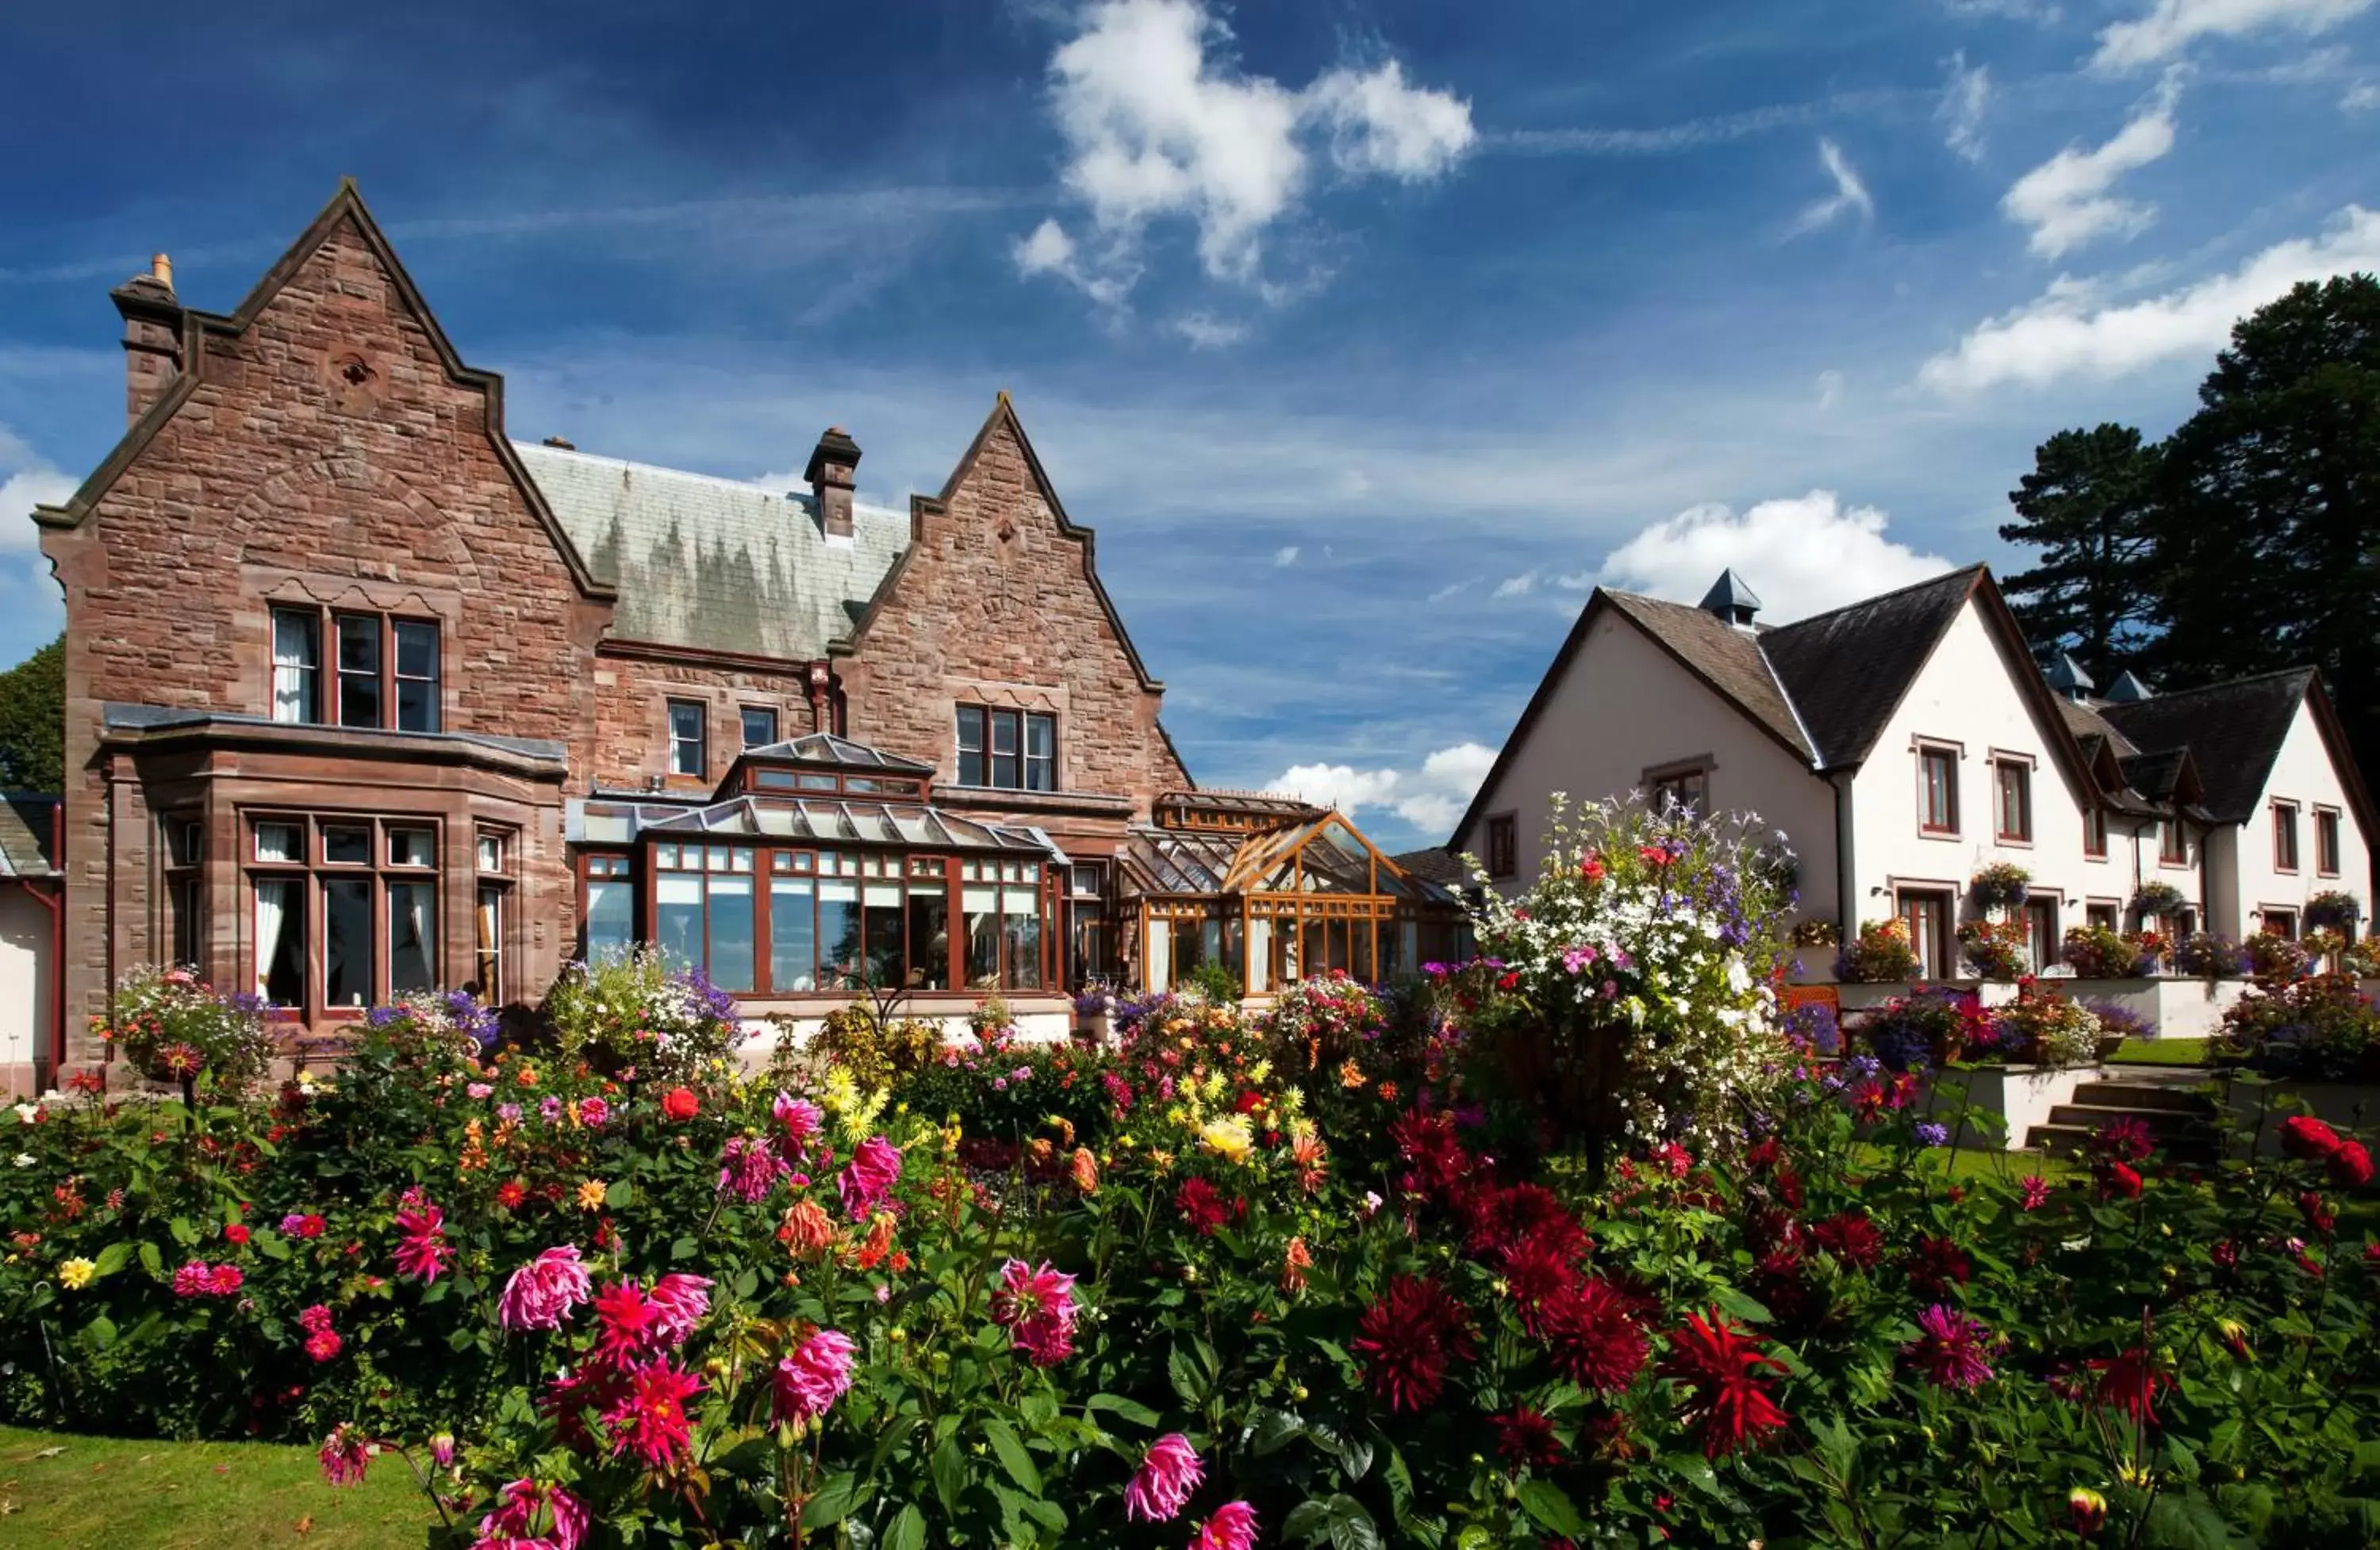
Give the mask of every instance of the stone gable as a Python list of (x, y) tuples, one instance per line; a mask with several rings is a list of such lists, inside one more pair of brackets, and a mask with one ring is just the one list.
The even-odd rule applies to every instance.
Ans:
[(1089, 534), (1068, 524), (1053, 502), (1013, 411), (1004, 398), (938, 502), (919, 502), (912, 546), (888, 580), (840, 669), (849, 703), (849, 735), (935, 764), (940, 781), (955, 777), (955, 708), (962, 703), (1039, 707), (1059, 710), (1060, 789), (1131, 796), (1144, 813), (1157, 793), (1191, 783), (1158, 726), (1162, 687), (1146, 678), (1092, 575)]

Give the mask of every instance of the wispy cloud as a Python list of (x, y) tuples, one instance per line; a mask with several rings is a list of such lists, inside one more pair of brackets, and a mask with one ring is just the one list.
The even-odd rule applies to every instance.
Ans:
[(2035, 253), (2052, 259), (2099, 236), (2136, 235), (2154, 220), (2155, 205), (2115, 198), (2108, 191), (2118, 178), (2165, 157), (2175, 144), (2179, 79), (2170, 74), (2150, 103), (2107, 142), (2090, 151), (2071, 144), (2016, 181), (2001, 200), (2003, 212), (2011, 220), (2031, 228), (2027, 246)]
[(1189, 343), (1194, 349), (1211, 350), (1227, 348), (1245, 340), (1249, 331), (1245, 322), (1220, 317), (1207, 311), (1193, 311), (1174, 317), (1167, 325), (1170, 331)]
[(1988, 69), (1983, 66), (1968, 67), (1963, 50), (1949, 61), (1949, 78), (1936, 113), (1936, 120), (1943, 126), (1946, 144), (1954, 153), (1970, 162), (1980, 161), (1984, 151), (1983, 124), (1993, 92)]
[(2099, 285), (2061, 277), (2040, 297), (1972, 330), (1954, 348), (1926, 360), (1917, 378), (1921, 387), (1944, 394), (1965, 393), (2009, 383), (2037, 388), (2069, 377), (2110, 379), (2172, 359), (2202, 357), (2224, 345), (2234, 321), (2302, 282), (2380, 268), (2380, 213), (2350, 205), (2335, 216), (2330, 230), (2318, 237), (2287, 240), (2254, 255), (2235, 270), (2143, 300), (2117, 301)]
[(1581, 127), (1497, 131), (1488, 142), (1498, 149), (1525, 153), (1603, 156), (1658, 156), (1749, 139), (1772, 133), (1908, 108), (1929, 94), (1904, 89), (1887, 88), (1848, 91), (1808, 102), (1767, 105), (1646, 127)]
[[(1081, 12), (1079, 32), (1057, 49), (1050, 62), (1050, 108), (1068, 151), (1062, 181), (1087, 216), (1091, 234), (1080, 239), (1048, 221), (1017, 251), (1021, 271), (1066, 278), (1109, 307), (1136, 281), (1145, 233), (1157, 221), (1184, 220), (1196, 228), (1198, 258), (1208, 276), (1264, 290), (1265, 235), (1295, 211), (1312, 183), (1310, 143), (1319, 139), (1341, 176), (1421, 183), (1446, 173), (1476, 139), (1467, 103), (1449, 92), (1407, 82), (1399, 61), (1331, 68), (1301, 91), (1241, 68), (1230, 53), (1230, 29), (1199, 0), (1102, 0)], [(1062, 262), (1045, 230), (1069, 238)]]
[(2157, 64), (2177, 57), (2201, 38), (2240, 36), (2265, 31), (2291, 31), (2303, 35), (2318, 35), (2367, 10), (2374, 0), (2155, 0), (2147, 13), (2137, 18), (2110, 25), (2099, 34), (2100, 45), (2092, 62), (2095, 68), (2113, 71)]
[(1873, 219), (1875, 209), (1873, 199), (1857, 172), (1834, 139), (1822, 138), (1818, 143), (1820, 163), (1834, 184), (1835, 193), (1804, 208), (1790, 229), (1789, 236), (1803, 235), (1828, 226), (1847, 214), (1854, 214), (1863, 221)]
[(1301, 547), (1296, 545), (1284, 545), (1276, 550), (1273, 558), (1273, 563), (1276, 568), (1284, 568), (1296, 564), (1301, 553)]

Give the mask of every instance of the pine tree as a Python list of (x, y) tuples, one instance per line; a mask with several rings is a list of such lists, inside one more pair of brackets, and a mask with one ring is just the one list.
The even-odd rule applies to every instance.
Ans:
[(63, 635), (0, 675), (0, 788), (55, 793), (63, 790), (64, 772)]
[(2020, 520), (2000, 527), (2002, 539), (2040, 549), (2037, 564), (2005, 579), (2004, 589), (2034, 648), (2047, 659), (2070, 651), (2105, 683), (2133, 661), (2143, 646), (2153, 599), (2149, 587), (2153, 493), (2159, 453), (2132, 428), (2107, 422), (2091, 430), (2069, 430), (2054, 435), (2035, 451), (2035, 467), (2008, 497)]

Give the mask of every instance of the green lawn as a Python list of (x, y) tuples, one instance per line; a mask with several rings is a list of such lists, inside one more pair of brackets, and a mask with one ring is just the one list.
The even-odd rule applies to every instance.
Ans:
[(2119, 1065), (2177, 1066), (2202, 1066), (2205, 1064), (2208, 1041), (2204, 1038), (2162, 1037), (2155, 1039), (2126, 1039), (2109, 1061)]
[(37, 1547), (141, 1547), (146, 1550), (243, 1550), (278, 1545), (321, 1550), (395, 1550), (423, 1545), (431, 1515), (402, 1459), (377, 1459), (365, 1485), (337, 1490), (323, 1483), (311, 1448), (255, 1444), (176, 1443), (96, 1438), (0, 1427), (0, 1544)]

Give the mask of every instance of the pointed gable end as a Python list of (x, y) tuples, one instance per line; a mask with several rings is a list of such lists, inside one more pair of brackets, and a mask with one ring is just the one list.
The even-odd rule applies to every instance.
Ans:
[[(369, 253), (385, 277), (395, 303), (419, 330), (449, 383), (477, 393), (481, 402), (475, 428), (552, 543), (581, 598), (600, 602), (613, 599), (613, 587), (594, 574), (504, 436), (503, 377), (465, 364), (419, 291), (351, 178), (343, 178), (336, 191), (307, 227), (228, 315), (182, 308), (180, 358), (185, 367), (78, 490), (60, 506), (37, 508), (33, 518), (42, 527), (68, 533), (82, 527), (126, 472), (223, 367), (226, 347), (245, 339), (282, 295), (298, 281), (326, 246), (351, 241)], [(332, 359), (322, 390), (334, 400), (365, 401), (375, 392), (373, 362)]]

